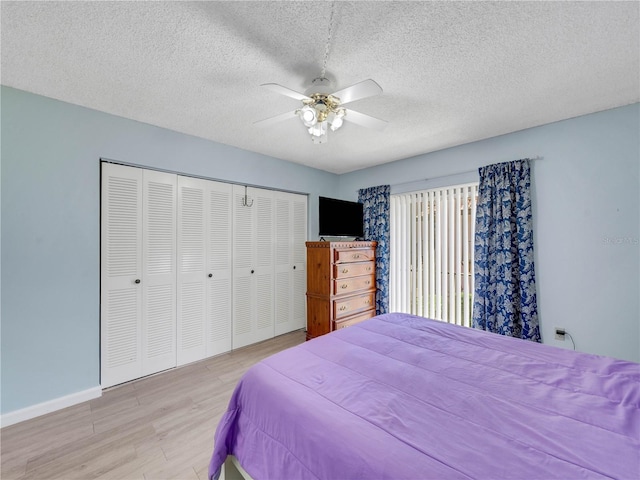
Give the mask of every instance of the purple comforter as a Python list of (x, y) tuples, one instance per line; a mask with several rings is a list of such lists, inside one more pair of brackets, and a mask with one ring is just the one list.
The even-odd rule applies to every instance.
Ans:
[(216, 478), (227, 455), (234, 454), (253, 479), (293, 480), (314, 479), (517, 479), (640, 478), (640, 364), (584, 354), (402, 314), (386, 314), (315, 339), (275, 355), (255, 365), (240, 380), (216, 432), (209, 476)]

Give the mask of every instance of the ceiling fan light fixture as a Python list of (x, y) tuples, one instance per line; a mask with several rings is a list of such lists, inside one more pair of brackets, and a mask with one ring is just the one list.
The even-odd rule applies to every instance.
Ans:
[(306, 105), (300, 109), (296, 112), (299, 116), (306, 127), (312, 127), (317, 124), (318, 118), (317, 112), (314, 108), (309, 105)]
[(328, 138), (328, 136), (325, 129), (325, 132), (321, 135), (317, 136), (315, 135), (311, 135), (311, 139), (314, 145), (315, 144), (322, 144), (327, 142)]
[(309, 128), (308, 130), (312, 137), (319, 137), (326, 136), (327, 132), (327, 128), (328, 122), (324, 121), (323, 122), (319, 122)]
[(339, 108), (329, 116), (329, 120), (331, 131), (335, 131), (341, 127), (343, 123), (343, 119), (345, 115), (345, 109)]

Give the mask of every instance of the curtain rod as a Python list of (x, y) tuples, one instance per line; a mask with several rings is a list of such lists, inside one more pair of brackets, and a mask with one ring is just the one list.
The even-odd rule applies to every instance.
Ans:
[[(483, 168), (485, 166), (481, 166), (472, 170), (450, 173), (449, 174), (432, 177), (424, 178), (393, 184), (393, 186), (399, 186), (414, 183), (421, 182), (443, 178), (453, 176), (468, 174), (477, 172), (479, 168)], [(521, 159), (527, 159), (531, 161), (540, 160), (544, 157), (540, 156), (533, 157), (525, 157)], [(500, 163), (506, 163), (504, 162), (497, 162)]]

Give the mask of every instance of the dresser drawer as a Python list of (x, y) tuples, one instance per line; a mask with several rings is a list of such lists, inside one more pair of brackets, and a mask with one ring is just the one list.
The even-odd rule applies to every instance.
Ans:
[(334, 319), (344, 318), (353, 314), (373, 308), (375, 305), (375, 292), (371, 292), (365, 294), (357, 295), (343, 299), (336, 299), (333, 304), (334, 312)]
[(333, 281), (333, 295), (338, 295), (356, 292), (359, 291), (366, 291), (375, 288), (375, 275), (366, 275), (364, 276), (341, 279), (337, 279)]
[(348, 249), (336, 249), (334, 252), (334, 262), (337, 263), (363, 262), (375, 260), (375, 249), (370, 248), (362, 249), (358, 249), (350, 248)]
[(376, 312), (372, 309), (363, 313), (347, 318), (343, 320), (334, 322), (335, 327), (333, 328), (336, 330), (348, 327), (355, 324), (374, 317)]
[(375, 273), (375, 262), (371, 261), (359, 263), (334, 265), (334, 278), (337, 279), (352, 277), (371, 274)]

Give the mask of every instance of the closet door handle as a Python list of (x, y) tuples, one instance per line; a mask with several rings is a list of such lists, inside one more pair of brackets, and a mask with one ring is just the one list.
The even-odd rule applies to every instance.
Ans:
[(295, 264), (293, 267), (294, 271), (296, 268)]
[(135, 279), (134, 283), (136, 284), (140, 284), (141, 282), (141, 280), (139, 279)]
[(251, 274), (255, 273), (254, 272), (254, 270), (251, 270)]
[(213, 275), (210, 273), (208, 275), (209, 278), (212, 278)]

